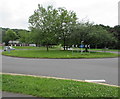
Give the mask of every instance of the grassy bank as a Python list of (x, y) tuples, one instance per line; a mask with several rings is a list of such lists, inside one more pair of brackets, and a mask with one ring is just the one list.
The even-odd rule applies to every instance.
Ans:
[(13, 92), (18, 93), (28, 94), (39, 97), (118, 97), (118, 87), (107, 86), (93, 83), (82, 82), (70, 80), (64, 80), (49, 78), (43, 78), (35, 77), (25, 76), (5, 75), (5, 73), (2, 77), (2, 90), (5, 91)]
[(99, 58), (112, 57), (116, 57), (119, 55), (112, 53), (97, 52), (85, 53), (81, 54), (80, 52), (74, 51), (76, 52), (68, 51), (54, 50), (48, 50), (50, 51), (43, 50), (37, 49), (39, 50), (14, 50), (10, 52), (6, 52), (8, 51), (1, 53), (4, 55), (12, 56), (21, 57), (36, 58)]
[(0, 46), (0, 49), (2, 49), (2, 46)]

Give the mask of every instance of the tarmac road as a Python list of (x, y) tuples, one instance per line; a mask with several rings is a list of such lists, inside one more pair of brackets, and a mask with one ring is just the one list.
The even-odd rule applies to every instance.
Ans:
[(34, 75), (47, 76), (55, 77), (66, 78), (72, 79), (87, 80), (106, 80), (106, 83), (116, 85), (118, 85), (118, 58), (112, 58), (94, 59), (34, 59), (22, 58), (18, 58), (12, 57), (2, 56), (2, 72), (7, 73), (11, 73), (28, 74)]
[(47, 99), (49, 98), (44, 98), (40, 97), (38, 97), (40, 98), (29, 95), (22, 94), (18, 93), (8, 92), (3, 91), (5, 92), (2, 92), (2, 99)]

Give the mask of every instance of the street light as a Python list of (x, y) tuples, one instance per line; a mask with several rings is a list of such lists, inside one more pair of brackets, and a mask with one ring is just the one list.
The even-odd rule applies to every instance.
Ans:
[(64, 51), (66, 49), (65, 46), (65, 37), (64, 36), (65, 36), (64, 32), (66, 31), (64, 30), (65, 28), (66, 23), (63, 22), (62, 25), (63, 35), (64, 43)]
[(82, 53), (82, 46), (84, 41), (81, 41), (81, 55)]

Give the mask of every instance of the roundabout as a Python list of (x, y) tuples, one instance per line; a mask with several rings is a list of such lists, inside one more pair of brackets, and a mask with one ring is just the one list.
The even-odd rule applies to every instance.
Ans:
[[(30, 75), (34, 77), (35, 76), (42, 77), (47, 79), (48, 78), (54, 79), (56, 82), (55, 78), (56, 79), (70, 80), (70, 82), (75, 80), (76, 83), (77, 83), (76, 81), (80, 81), (79, 85), (81, 82), (96, 81), (105, 81), (102, 85), (109, 89), (105, 89), (108, 90), (109, 90), (110, 87), (112, 88), (116, 88), (114, 87), (118, 86), (118, 60), (117, 56), (116, 58), (91, 58), (87, 59), (83, 58), (70, 58), (56, 58), (58, 59), (52, 58), (42, 58), (24, 57), (22, 58), (15, 56), (10, 57), (10, 55), (8, 56), (4, 56), (3, 54), (2, 59), (2, 67), (3, 77), (8, 74), (9, 75), (11, 75), (11, 77), (10, 80), (13, 76), (14, 79), (14, 73), (16, 75), (25, 75), (29, 78), (28, 76)], [(7, 96), (10, 97), (11, 93), (10, 92), (9, 94), (9, 90), (2, 90), (4, 91), (8, 91), (8, 93), (3, 94), (3, 96)], [(20, 82), (17, 84), (18, 83), (12, 84), (18, 86), (17, 88), (19, 88), (19, 83), (21, 83), (21, 79)], [(14, 95), (12, 96), (17, 96), (16, 92), (11, 94)], [(90, 87), (92, 86), (89, 82), (88, 85)], [(57, 83), (55, 84), (58, 84), (58, 87), (62, 85)], [(30, 86), (31, 84), (28, 87), (35, 88)], [(87, 91), (89, 89), (85, 89), (87, 93)], [(30, 94), (31, 92), (29, 94), (34, 96), (34, 94)], [(105, 92), (100, 93), (103, 94), (107, 92)], [(83, 84), (83, 87), (87, 87), (85, 86)], [(4, 85), (4, 89), (5, 87), (7, 85)], [(20, 90), (18, 91), (21, 93), (22, 93)], [(36, 78), (33, 78), (30, 80), (34, 79)], [(110, 89), (110, 90), (114, 90), (114, 89)], [(27, 94), (27, 92), (23, 94)], [(11, 54), (11, 51), (10, 53), (7, 54)], [(9, 87), (8, 85), (6, 88)], [(22, 96), (22, 94), (19, 95)], [(41, 96), (44, 97), (44, 96), (45, 95)], [(6, 79), (5, 77), (4, 80)], [(18, 78), (15, 80), (16, 81)], [(32, 82), (34, 81), (29, 81)], [(10, 91), (13, 92), (15, 91)], [(97, 93), (98, 94), (101, 92)], [(22, 88), (21, 86), (20, 88)], [(36, 94), (35, 96), (37, 96)], [(88, 53), (87, 54), (88, 56)], [(26, 80), (25, 81), (26, 83)], [(59, 82), (60, 84), (60, 81)]]
[(103, 79), (106, 80), (106, 83), (116, 85), (118, 85), (118, 58), (113, 58), (95, 59), (42, 59), (18, 58), (14, 57), (2, 56), (2, 72), (6, 73), (10, 73), (27, 74), (33, 75), (48, 76), (54, 77), (67, 78), (72, 79), (89, 80), (99, 80)]

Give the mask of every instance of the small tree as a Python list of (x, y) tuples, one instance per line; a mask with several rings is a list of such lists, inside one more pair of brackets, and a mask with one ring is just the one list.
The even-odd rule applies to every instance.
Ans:
[(13, 43), (13, 41), (17, 39), (18, 36), (17, 35), (13, 30), (9, 29), (8, 29), (5, 34), (3, 38), (4, 42), (5, 40), (6, 45), (8, 45), (8, 42), (11, 41), (12, 41), (12, 45)]
[(18, 35), (19, 33), (19, 40), (20, 42), (28, 44), (33, 42), (32, 39), (32, 37), (31, 32), (25, 31), (26, 30), (23, 31), (19, 31)]
[(72, 11), (68, 11), (64, 8), (60, 8), (58, 9), (59, 13), (59, 18), (58, 16), (59, 22), (59, 28), (58, 26), (59, 32), (58, 33), (60, 34), (58, 34), (61, 39), (63, 42), (64, 50), (66, 50), (65, 47), (66, 46), (70, 45), (70, 41), (72, 32), (73, 32), (73, 28), (76, 24), (77, 19), (76, 14), (76, 13)]

